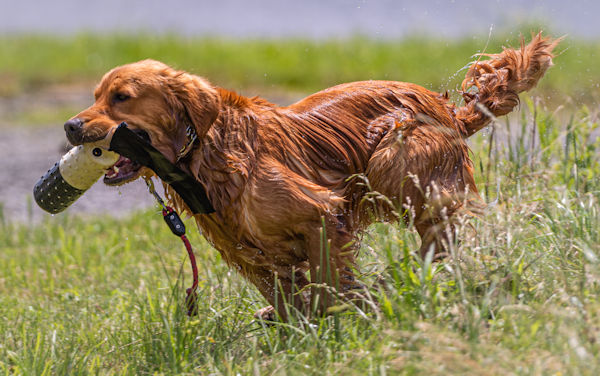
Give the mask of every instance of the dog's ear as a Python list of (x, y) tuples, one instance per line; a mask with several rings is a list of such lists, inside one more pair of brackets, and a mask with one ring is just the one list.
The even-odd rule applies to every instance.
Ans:
[(217, 91), (209, 82), (202, 78), (182, 71), (172, 71), (167, 79), (167, 83), (170, 93), (167, 99), (179, 121), (186, 119), (194, 125), (199, 138), (202, 138), (208, 131), (217, 118), (219, 111), (219, 97)]

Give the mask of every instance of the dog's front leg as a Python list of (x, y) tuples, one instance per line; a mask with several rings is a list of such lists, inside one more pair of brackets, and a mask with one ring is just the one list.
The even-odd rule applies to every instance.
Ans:
[(305, 235), (312, 284), (311, 295), (311, 310), (319, 314), (326, 314), (328, 308), (334, 304), (339, 297), (345, 299), (349, 296), (348, 292), (360, 286), (354, 275), (355, 261), (355, 254), (354, 239), (352, 235), (334, 215), (323, 218), (319, 225), (313, 224), (311, 231)]
[(274, 320), (276, 311), (282, 319), (287, 322), (291, 307), (304, 315), (308, 315), (309, 307), (307, 293), (301, 290), (310, 283), (305, 274), (300, 270), (293, 267), (281, 268), (277, 271), (264, 268), (253, 270), (247, 275), (248, 280), (254, 284), (271, 305), (258, 311), (254, 316), (269, 320)]

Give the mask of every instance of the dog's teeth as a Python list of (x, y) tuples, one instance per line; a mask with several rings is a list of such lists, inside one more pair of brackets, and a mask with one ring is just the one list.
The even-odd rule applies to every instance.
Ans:
[(106, 171), (106, 175), (108, 178), (112, 178), (116, 176), (118, 172), (118, 168), (114, 166), (112, 167)]

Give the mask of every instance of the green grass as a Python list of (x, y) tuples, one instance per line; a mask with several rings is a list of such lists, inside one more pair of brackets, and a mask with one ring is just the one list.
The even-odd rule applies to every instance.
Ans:
[[(497, 32), (488, 42), (488, 35), (483, 35), (457, 40), (442, 40), (416, 36), (400, 40), (377, 40), (361, 37), (339, 40), (316, 41), (296, 39), (272, 40), (236, 40), (217, 38), (186, 38), (173, 35), (159, 36), (148, 34), (118, 35), (104, 35), (84, 34), (68, 37), (29, 35), (0, 36), (0, 98), (18, 98), (21, 105), (9, 106), (0, 114), (3, 123), (24, 125), (62, 123), (93, 101), (92, 88), (101, 78), (103, 74), (115, 66), (148, 58), (158, 59), (171, 65), (206, 77), (216, 85), (232, 89), (249, 96), (260, 95), (281, 104), (292, 102), (307, 94), (344, 82), (376, 79), (414, 82), (435, 91), (448, 91), (453, 101), (460, 102), (461, 98), (457, 91), (464, 76), (465, 68), (476, 52), (499, 52), (503, 46), (519, 46), (518, 30), (529, 37), (529, 31), (539, 29), (534, 27), (521, 27), (510, 33)], [(566, 38), (558, 48), (555, 64), (536, 89), (536, 93), (554, 106), (566, 104), (573, 108), (582, 103), (595, 104), (599, 96), (598, 81), (600, 70), (596, 55), (600, 48), (600, 42), (593, 40), (579, 40)], [(56, 97), (57, 87), (63, 93), (68, 86), (76, 86), (81, 97), (72, 103)]]
[[(99, 218), (82, 220), (67, 214), (52, 217), (33, 227), (0, 220), (0, 371), (7, 375), (66, 374), (180, 374), (273, 375), (296, 374), (321, 375), (447, 374), (596, 375), (600, 370), (600, 163), (594, 136), (598, 126), (595, 115), (584, 107), (572, 114), (572, 121), (563, 123), (535, 102), (525, 98), (520, 119), (500, 122), (474, 137), (472, 147), (479, 189), (491, 205), (481, 218), (468, 220), (459, 231), (461, 242), (452, 246), (449, 258), (437, 263), (417, 258), (418, 240), (413, 228), (381, 224), (372, 227), (361, 245), (362, 280), (372, 285), (378, 276), (384, 277), (385, 289), (374, 285), (371, 291), (381, 304), (378, 311), (347, 310), (319, 320), (266, 327), (253, 321), (252, 313), (266, 304), (257, 291), (224, 265), (219, 256), (188, 223), (188, 232), (200, 262), (200, 314), (196, 319), (184, 316), (184, 289), (189, 283), (189, 270), (182, 243), (169, 232), (156, 210), (135, 214), (126, 219)], [(505, 130), (514, 136), (508, 144)]]
[[(487, 52), (500, 52), (502, 45), (518, 46), (518, 30), (529, 38), (530, 27), (522, 27), (510, 34), (496, 33), (488, 43), (487, 34), (459, 40), (442, 40), (416, 36), (400, 40), (376, 40), (359, 37), (343, 40), (314, 41), (297, 39), (273, 40), (235, 40), (215, 38), (186, 38), (175, 36), (157, 36), (140, 34), (103, 36), (84, 34), (66, 38), (40, 35), (22, 36), (1, 36), (0, 41), (0, 95), (10, 95), (35, 90), (46, 85), (98, 81), (104, 73), (115, 66), (147, 58), (153, 58), (206, 77), (217, 85), (253, 92), (275, 88), (302, 93), (312, 92), (335, 84), (357, 80), (384, 79), (415, 82), (434, 90), (454, 90), (465, 74), (458, 71), (473, 59), (472, 55), (483, 50), (487, 44)], [(600, 47), (599, 42), (566, 39), (557, 50), (561, 54), (556, 60), (556, 66), (540, 85), (541, 90), (547, 93), (581, 97), (597, 90), (600, 67), (595, 56)]]

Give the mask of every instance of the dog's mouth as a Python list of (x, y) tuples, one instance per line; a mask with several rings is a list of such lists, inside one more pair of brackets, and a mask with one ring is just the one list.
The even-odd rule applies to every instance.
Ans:
[(115, 186), (116, 185), (120, 185), (134, 180), (138, 178), (140, 170), (142, 166), (139, 164), (121, 155), (115, 164), (107, 169), (104, 177), (103, 182), (107, 185)]
[[(121, 154), (116, 163), (107, 169), (103, 181), (106, 185), (113, 186), (121, 185), (137, 179), (140, 175), (140, 171), (143, 166), (140, 164), (122, 155)], [(148, 142), (150, 142), (150, 138), (147, 132), (137, 129), (132, 130), (140, 137), (144, 139)]]

